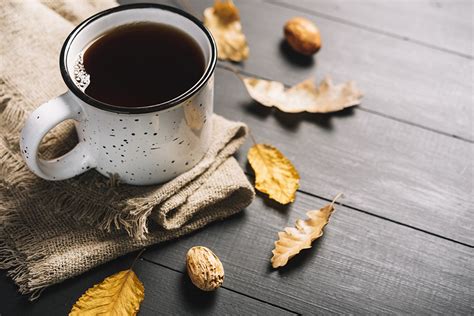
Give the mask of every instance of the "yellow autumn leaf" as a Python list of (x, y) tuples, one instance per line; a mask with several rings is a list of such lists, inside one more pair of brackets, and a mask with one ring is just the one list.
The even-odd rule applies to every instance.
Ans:
[(240, 61), (248, 58), (249, 50), (245, 36), (242, 31), (242, 27), (240, 21), (239, 11), (232, 1), (233, 0), (223, 0), (225, 1), (216, 0), (213, 7), (206, 8), (204, 12), (204, 24), (211, 32), (217, 44), (218, 58), (224, 60)]
[(286, 227), (283, 232), (278, 232), (279, 240), (275, 242), (275, 249), (272, 251), (273, 255), (271, 261), (273, 268), (285, 266), (290, 259), (296, 255), (302, 250), (311, 248), (312, 242), (316, 239), (323, 235), (323, 229), (327, 224), (331, 215), (334, 210), (334, 201), (342, 195), (338, 194), (331, 203), (318, 210), (310, 211), (306, 213), (308, 217), (305, 221), (298, 219), (296, 222), (295, 227)]
[(294, 201), (296, 191), (299, 186), (299, 174), (291, 162), (277, 149), (271, 145), (263, 144), (256, 144), (249, 149), (248, 156), (248, 160), (256, 175), (255, 185), (256, 189), (264, 193), (268, 194), (271, 199), (273, 199), (282, 204), (287, 204)]
[(144, 298), (144, 286), (133, 271), (129, 269), (117, 273), (104, 279), (101, 283), (95, 285), (84, 293), (74, 305), (69, 315), (73, 316), (78, 315), (137, 315), (140, 305)]
[(324, 113), (338, 111), (342, 109), (360, 104), (363, 95), (356, 87), (353, 81), (337, 85), (333, 84), (331, 79), (327, 77), (316, 87), (312, 79), (308, 79), (286, 90), (282, 82), (270, 81), (251, 77), (243, 78), (244, 84), (248, 92), (253, 99), (262, 104), (269, 107), (275, 106), (283, 112), (292, 113), (306, 112), (315, 113)]

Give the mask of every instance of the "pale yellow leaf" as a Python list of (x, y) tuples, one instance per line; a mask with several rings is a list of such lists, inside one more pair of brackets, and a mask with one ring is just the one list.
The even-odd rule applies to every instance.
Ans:
[(256, 189), (264, 193), (268, 194), (271, 199), (273, 199), (282, 204), (287, 204), (294, 201), (295, 197), (295, 193), (299, 186), (299, 174), (291, 162), (277, 149), (271, 145), (261, 144), (256, 144), (249, 149), (248, 156), (248, 160), (256, 175), (255, 185)]
[(225, 1), (216, 0), (214, 6), (209, 8), (206, 8), (204, 12), (204, 24), (211, 32), (217, 44), (218, 58), (224, 60), (240, 61), (245, 59), (248, 57), (249, 51), (245, 35), (243, 33), (238, 9), (231, 0), (223, 0)]
[(301, 250), (311, 248), (312, 242), (316, 239), (323, 235), (323, 229), (327, 224), (331, 215), (334, 210), (334, 201), (341, 195), (339, 194), (331, 203), (318, 210), (315, 210), (307, 212), (308, 219), (304, 220), (298, 219), (296, 222), (295, 227), (286, 227), (283, 232), (278, 232), (279, 240), (275, 242), (275, 249), (272, 251), (273, 255), (271, 261), (273, 268), (285, 266), (289, 260), (300, 252)]
[(74, 305), (69, 315), (137, 315), (140, 305), (144, 298), (144, 286), (133, 271), (129, 269), (117, 273), (104, 279), (101, 283), (95, 285), (84, 293)]
[(244, 84), (248, 92), (253, 99), (262, 104), (269, 107), (275, 106), (282, 111), (289, 113), (297, 113), (306, 111), (312, 113), (324, 113), (338, 111), (342, 109), (360, 104), (363, 95), (356, 87), (353, 81), (337, 85), (333, 84), (331, 79), (327, 76), (317, 88), (312, 79), (308, 79), (286, 90), (282, 82), (270, 81), (249, 77), (243, 79)]

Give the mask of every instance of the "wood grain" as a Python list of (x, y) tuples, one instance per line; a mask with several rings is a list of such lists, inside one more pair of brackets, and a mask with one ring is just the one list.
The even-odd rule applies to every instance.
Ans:
[(225, 287), (284, 307), (296, 312), (311, 315), (323, 313), (356, 314), (469, 314), (473, 307), (472, 294), (474, 290), (474, 253), (471, 248), (448, 241), (393, 223), (339, 206), (333, 214), (322, 238), (315, 242), (312, 249), (306, 250), (291, 260), (285, 268), (274, 270), (270, 264), (271, 251), (279, 230), (286, 226), (292, 226), (297, 218), (304, 217), (306, 211), (324, 206), (327, 202), (300, 193), (296, 202), (287, 208), (277, 207), (259, 197), (244, 213), (210, 226), (195, 234), (148, 250), (144, 255), (147, 260), (184, 270), (183, 256), (190, 247), (200, 245), (208, 247), (220, 257), (226, 272)]
[[(269, 143), (280, 149), (294, 164), (301, 176), (301, 190), (328, 198), (341, 191), (347, 195), (345, 203), (359, 209), (472, 245), (474, 244), (474, 219), (471, 212), (474, 208), (473, 189), (473, 166), (469, 157), (473, 157), (473, 145), (468, 143), (366, 112), (347, 110), (334, 115), (286, 114), (252, 102), (238, 78), (231, 72), (219, 69), (215, 82), (215, 111), (223, 116), (247, 123), (258, 142)], [(247, 142), (241, 150), (240, 161), (244, 168), (247, 162), (246, 154), (251, 142)]]
[[(202, 315), (248, 315), (257, 313), (263, 315), (292, 315), (292, 313), (226, 289), (221, 289), (217, 292), (211, 293), (205, 293), (195, 288), (190, 281), (186, 274), (179, 271), (175, 271), (140, 259), (135, 265), (134, 270), (145, 286), (145, 298), (141, 306), (139, 315), (181, 315), (185, 314)], [(134, 258), (133, 254), (101, 266), (86, 273), (81, 276), (71, 279), (45, 290), (40, 298), (34, 302), (29, 302), (26, 297), (18, 294), (12, 281), (2, 274), (0, 278), (0, 293), (2, 293), (0, 308), (0, 315), (67, 315), (75, 301), (90, 287), (100, 282), (106, 277), (125, 269), (129, 268)]]
[[(258, 140), (271, 143), (281, 149), (296, 165), (302, 176), (302, 190), (327, 198), (336, 191), (347, 192), (349, 205), (442, 236), (472, 245), (474, 244), (474, 221), (469, 210), (474, 209), (472, 165), (467, 157), (473, 157), (473, 145), (471, 144), (371, 113), (351, 109), (335, 115), (289, 115), (262, 107), (252, 102), (238, 80), (231, 75), (218, 70), (216, 81), (216, 112), (229, 118), (241, 120), (249, 124)], [(259, 70), (261, 75), (273, 71), (284, 82), (295, 73), (299, 74), (300, 69), (277, 54), (269, 52), (269, 47), (277, 48), (276, 44), (268, 45), (268, 41), (278, 41), (278, 35), (269, 30), (295, 13), (287, 9), (256, 2), (237, 1), (243, 18), (254, 32), (248, 32), (249, 41), (255, 45), (249, 61), (244, 63), (244, 69)], [(386, 86), (401, 84), (407, 89), (418, 85), (412, 82), (407, 84), (400, 79), (394, 79), (392, 72), (386, 76), (395, 82)], [(374, 97), (372, 92), (387, 95), (386, 91), (381, 91), (375, 87), (363, 101), (364, 107)], [(196, 11), (208, 5), (210, 1), (192, 2)], [(418, 108), (412, 104), (410, 108), (410, 116), (416, 119)], [(242, 166), (246, 164), (245, 154), (248, 146), (242, 150), (241, 160)], [(330, 21), (334, 35), (341, 26)], [(430, 112), (436, 115), (441, 113), (435, 104)], [(441, 54), (450, 59), (449, 53), (433, 52), (437, 55)], [(386, 49), (378, 43), (374, 50)], [(380, 67), (367, 67), (375, 73)], [(452, 98), (444, 91), (440, 91), (447, 99)], [(472, 119), (471, 115), (463, 115), (468, 122)], [(263, 18), (256, 15), (262, 11), (266, 12)], [(379, 80), (369, 76), (376, 86)], [(469, 98), (469, 94), (463, 91), (463, 98)], [(425, 82), (418, 87), (428, 89)], [(397, 42), (407, 43), (390, 38), (385, 39)], [(395, 103), (386, 108), (398, 108)], [(353, 28), (344, 26), (350, 32), (354, 32)], [(265, 18), (266, 23), (255, 24)], [(367, 35), (380, 36), (367, 31)], [(421, 48), (432, 53), (433, 49)], [(269, 54), (266, 58), (261, 50)], [(453, 58), (466, 61), (459, 56)], [(341, 31), (341, 36), (348, 36)], [(283, 63), (286, 67), (278, 68)], [(273, 67), (269, 63), (276, 63)]]
[(305, 12), (309, 11), (319, 16), (378, 32), (438, 49), (473, 59), (473, 48), (472, 44), (473, 34), (472, 16), (473, 4), (471, 0), (411, 0), (393, 1), (387, 0), (383, 1), (375, 0), (321, 0), (317, 1), (307, 0), (292, 1), (288, 0), (269, 0), (270, 2), (288, 5), (292, 7), (298, 7)]
[[(307, 11), (290, 9), (258, 1), (235, 0), (240, 10), (244, 32), (248, 39), (250, 50), (249, 59), (240, 65), (233, 65), (261, 77), (281, 81), (288, 85), (292, 85), (309, 77), (313, 77), (320, 81), (325, 75), (331, 75), (336, 82), (355, 80), (365, 95), (360, 109), (374, 111), (398, 120), (469, 140), (474, 142), (474, 118), (472, 104), (472, 74), (474, 70), (473, 60), (419, 45), (383, 34), (376, 33), (319, 16), (312, 15)], [(321, 31), (323, 44), (321, 51), (313, 58), (305, 58), (293, 52), (284, 42), (282, 29), (285, 22), (290, 18), (297, 15), (307, 17), (316, 22)], [(213, 2), (212, 0), (191, 2), (192, 11), (199, 13)]]
[[(446, 11), (442, 13), (427, 5), (425, 0), (393, 6), (390, 2), (359, 1), (359, 6), (340, 0), (322, 0), (312, 15), (306, 8), (305, 2), (291, 3), (303, 7), (296, 10), (265, 2), (236, 0), (250, 44), (250, 59), (238, 67), (249, 73), (293, 84), (309, 76), (331, 74), (336, 81), (354, 79), (367, 94), (361, 107), (331, 115), (287, 115), (252, 102), (241, 84), (231, 72), (219, 69), (216, 75), (216, 112), (234, 120), (242, 120), (250, 126), (257, 140), (275, 145), (295, 164), (302, 177), (302, 187), (294, 204), (284, 208), (260, 196), (245, 212), (184, 238), (148, 249), (134, 269), (145, 284), (146, 294), (140, 315), (173, 314), (325, 314), (329, 313), (364, 314), (473, 314), (474, 266), (473, 171), (472, 60), (463, 56), (473, 40), (466, 39), (466, 12), (446, 0), (430, 2)], [(126, 256), (47, 290), (38, 302), (31, 303), (16, 293), (16, 288), (3, 272), (0, 278), (0, 315), (37, 315), (66, 314), (77, 298), (89, 287), (115, 272), (128, 268), (133, 256)], [(272, 270), (269, 259), (278, 231), (304, 216), (306, 211), (319, 208), (328, 203), (310, 194), (330, 199), (341, 190), (347, 196), (341, 201), (351, 207), (338, 206), (322, 238), (280, 270)], [(223, 288), (210, 295), (195, 290), (183, 272), (185, 252), (194, 245), (203, 245), (212, 249), (224, 263), (226, 277)], [(282, 42), (282, 24), (293, 15), (303, 15), (315, 20), (323, 34), (323, 48), (314, 59), (304, 59), (293, 53)], [(198, 16), (212, 0), (186, 2)], [(249, 141), (239, 153), (239, 160), (245, 169)], [(422, 45), (436, 40), (436, 47)], [(157, 1), (177, 5), (177, 1)], [(124, 0), (120, 3), (139, 2)]]

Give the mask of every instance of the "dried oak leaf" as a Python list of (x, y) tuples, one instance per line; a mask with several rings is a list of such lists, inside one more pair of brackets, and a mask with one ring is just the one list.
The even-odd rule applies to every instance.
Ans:
[(294, 201), (296, 191), (299, 186), (299, 174), (291, 162), (277, 149), (271, 145), (263, 144), (256, 144), (249, 149), (248, 156), (248, 160), (256, 176), (255, 185), (256, 189), (264, 193), (268, 194), (270, 198), (282, 204), (287, 204)]
[(289, 113), (297, 113), (305, 111), (312, 113), (324, 113), (338, 111), (342, 109), (360, 104), (363, 95), (356, 87), (353, 81), (337, 85), (333, 84), (331, 79), (326, 77), (317, 88), (312, 79), (308, 79), (292, 87), (285, 90), (284, 85), (280, 82), (263, 80), (251, 77), (243, 78), (244, 84), (248, 92), (253, 99), (262, 104), (269, 107), (274, 106), (283, 111)]
[(204, 11), (204, 24), (211, 32), (217, 44), (218, 58), (224, 60), (240, 61), (248, 58), (249, 50), (245, 36), (242, 31), (240, 20), (239, 12), (237, 8), (231, 0), (224, 1), (216, 0), (213, 7), (207, 8)]
[(285, 266), (289, 260), (300, 252), (301, 250), (310, 248), (313, 241), (323, 235), (323, 229), (327, 224), (331, 215), (334, 210), (334, 202), (342, 194), (338, 194), (331, 203), (318, 210), (315, 210), (307, 212), (308, 219), (304, 220), (298, 219), (296, 222), (295, 227), (286, 227), (283, 232), (278, 232), (279, 240), (275, 242), (275, 248), (272, 252), (273, 254), (271, 261), (273, 268)]
[(95, 285), (84, 293), (74, 305), (69, 315), (137, 315), (140, 305), (144, 298), (144, 286), (132, 270), (128, 269), (117, 273), (104, 279), (101, 283)]

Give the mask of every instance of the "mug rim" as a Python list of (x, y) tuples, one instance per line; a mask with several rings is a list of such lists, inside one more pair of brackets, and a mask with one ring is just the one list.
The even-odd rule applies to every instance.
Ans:
[[(71, 31), (64, 43), (61, 50), (59, 63), (61, 75), (69, 90), (77, 97), (86, 103), (90, 105), (105, 111), (131, 114), (155, 112), (165, 110), (180, 104), (194, 95), (207, 83), (213, 74), (217, 63), (217, 47), (214, 39), (212, 35), (202, 22), (192, 15), (180, 9), (167, 5), (151, 3), (132, 4), (122, 5), (96, 13), (82, 22)], [(66, 58), (71, 44), (77, 35), (89, 24), (105, 16), (121, 11), (133, 9), (144, 9), (149, 8), (159, 9), (172, 12), (182, 16), (192, 21), (203, 31), (207, 38), (211, 48), (210, 60), (201, 78), (190, 88), (183, 93), (174, 98), (164, 102), (147, 106), (135, 107), (131, 107), (117, 106), (100, 101), (89, 96), (84, 92), (79, 89), (73, 81), (68, 70)]]

